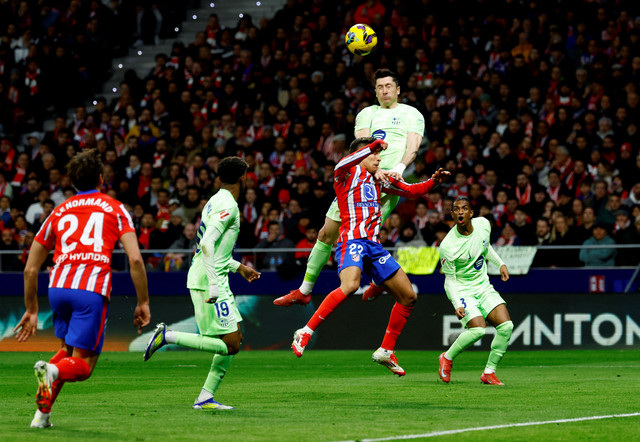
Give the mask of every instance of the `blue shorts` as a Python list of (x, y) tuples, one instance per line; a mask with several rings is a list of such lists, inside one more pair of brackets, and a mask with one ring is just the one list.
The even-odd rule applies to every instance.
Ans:
[(350, 240), (345, 243), (338, 243), (336, 253), (336, 258), (338, 262), (338, 275), (343, 268), (354, 266), (359, 267), (361, 271), (369, 275), (376, 284), (381, 284), (395, 274), (400, 267), (388, 251), (384, 250), (381, 244), (375, 242), (367, 239), (359, 239), (355, 240)]
[(54, 322), (55, 336), (64, 340), (67, 345), (100, 353), (103, 345), (109, 303), (108, 299), (94, 292), (74, 289), (49, 288), (49, 301), (54, 314)]

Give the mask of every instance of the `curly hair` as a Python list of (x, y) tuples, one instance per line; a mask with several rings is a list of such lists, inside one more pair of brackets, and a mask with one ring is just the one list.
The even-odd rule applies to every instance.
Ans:
[(75, 155), (69, 162), (67, 166), (67, 172), (72, 181), (73, 185), (80, 191), (85, 191), (97, 188), (100, 182), (100, 177), (103, 173), (104, 165), (98, 150), (94, 148)]

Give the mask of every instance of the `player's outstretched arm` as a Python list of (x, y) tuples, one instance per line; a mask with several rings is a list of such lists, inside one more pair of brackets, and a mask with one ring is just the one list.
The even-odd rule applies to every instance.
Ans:
[(387, 175), (390, 186), (386, 186), (382, 188), (383, 192), (413, 199), (418, 198), (427, 193), (432, 189), (446, 180), (450, 176), (450, 172), (439, 169), (429, 180), (422, 182), (413, 184), (409, 184), (397, 179), (394, 175), (390, 174)]
[(121, 236), (120, 240), (129, 259), (130, 273), (137, 295), (137, 305), (134, 314), (134, 326), (138, 327), (138, 334), (141, 334), (142, 328), (149, 324), (151, 317), (149, 305), (148, 285), (146, 272), (143, 259), (140, 252), (136, 235), (134, 232), (127, 232)]
[(261, 274), (261, 273), (250, 267), (242, 264), (240, 264), (237, 269), (237, 272), (250, 283), (260, 278)]
[(48, 256), (49, 251), (45, 246), (38, 242), (34, 241), (30, 251), (24, 272), (24, 294), (26, 311), (18, 324), (13, 331), (17, 333), (15, 338), (20, 342), (25, 342), (32, 336), (36, 334), (38, 318), (37, 281), (39, 271)]

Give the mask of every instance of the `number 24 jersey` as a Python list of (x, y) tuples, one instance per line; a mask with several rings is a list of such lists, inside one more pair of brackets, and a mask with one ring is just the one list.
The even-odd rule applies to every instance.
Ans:
[(54, 249), (54, 266), (50, 272), (48, 288), (59, 288), (83, 290), (95, 292), (108, 298), (111, 292), (111, 265), (112, 253), (118, 240), (126, 233), (135, 231), (130, 215), (120, 202), (96, 190), (78, 193), (55, 208), (46, 220), (34, 239), (49, 250)]

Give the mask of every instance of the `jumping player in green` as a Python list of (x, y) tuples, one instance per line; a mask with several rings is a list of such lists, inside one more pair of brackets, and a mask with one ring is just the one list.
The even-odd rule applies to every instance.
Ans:
[(474, 213), (467, 197), (458, 197), (453, 205), (452, 216), (456, 223), (442, 242), (440, 248), (440, 257), (442, 270), (445, 275), (445, 291), (455, 310), (456, 315), (466, 329), (456, 340), (447, 351), (439, 355), (439, 376), (446, 383), (450, 382), (453, 359), (484, 336), (486, 331), (486, 320), (496, 327), (496, 334), (491, 345), (491, 350), (485, 370), (481, 377), (481, 383), (493, 385), (504, 385), (495, 375), (496, 368), (506, 351), (514, 327), (504, 301), (489, 281), (486, 259), (499, 266), (502, 282), (510, 279), (507, 267), (490, 245), (491, 226), (488, 220), (482, 217), (472, 219)]
[(164, 323), (158, 324), (149, 342), (144, 355), (144, 361), (148, 360), (157, 350), (167, 344), (174, 344), (214, 353), (213, 360), (210, 371), (200, 394), (193, 404), (193, 409), (233, 409), (233, 407), (221, 404), (213, 398), (234, 356), (239, 352), (242, 336), (239, 324), (242, 320), (229, 285), (228, 272), (239, 272), (247, 281), (252, 282), (260, 277), (260, 273), (232, 259), (232, 252), (239, 233), (240, 217), (237, 201), (239, 196), (244, 190), (248, 165), (244, 160), (236, 157), (227, 157), (220, 162), (218, 172), (222, 185), (220, 189), (207, 203), (203, 208), (202, 219), (197, 235), (197, 247), (188, 276), (187, 282), (195, 312), (195, 318), (200, 334), (187, 333), (169, 330)]
[[(372, 137), (383, 140), (388, 144), (388, 148), (381, 153), (380, 171), (374, 176), (378, 181), (385, 180), (383, 171), (398, 172), (401, 176), (406, 167), (414, 161), (423, 136), (425, 125), (423, 116), (416, 108), (397, 102), (400, 92), (399, 81), (395, 73), (387, 69), (380, 69), (375, 72), (375, 90), (379, 105), (374, 105), (364, 108), (357, 116), (354, 130), (356, 139), (364, 137)], [(325, 224), (320, 231), (317, 240), (309, 257), (303, 281), (299, 289), (293, 290), (288, 294), (274, 300), (274, 304), (280, 306), (289, 306), (293, 304), (309, 304), (310, 295), (321, 270), (330, 258), (332, 247), (338, 237), (340, 222), (340, 213), (337, 200), (334, 200), (326, 214)], [(387, 219), (398, 203), (400, 197), (393, 195), (383, 195), (381, 202), (382, 224)], [(384, 289), (372, 284), (363, 295), (363, 301), (371, 301), (381, 294)]]

